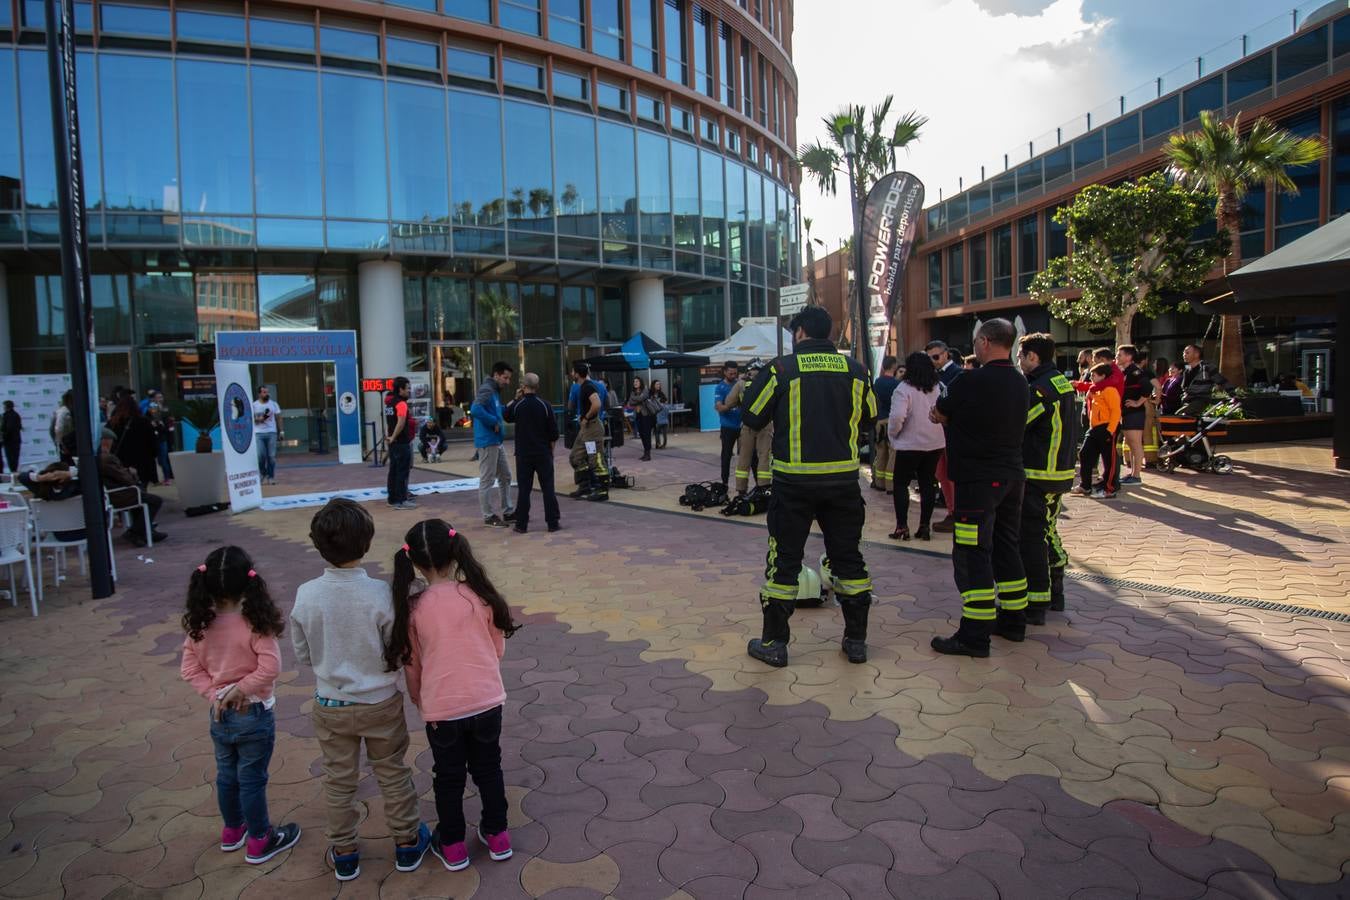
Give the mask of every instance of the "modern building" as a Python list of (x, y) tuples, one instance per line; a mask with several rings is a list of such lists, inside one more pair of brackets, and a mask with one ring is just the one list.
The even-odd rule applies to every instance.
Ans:
[[(78, 89), (100, 386), (160, 387), (172, 400), (179, 377), (211, 372), (218, 330), (356, 329), (364, 377), (426, 371), (441, 415), (471, 399), (474, 385), (498, 358), (540, 373), (548, 399), (561, 403), (567, 361), (612, 349), (638, 329), (675, 348), (696, 348), (724, 339), (740, 317), (770, 312), (779, 284), (796, 281), (798, 176), (794, 161), (797, 86), (792, 60), (792, 0), (251, 0), (247, 3), (204, 0), (77, 1)], [(54, 165), (42, 0), (0, 0), (0, 373), (65, 372)], [(333, 405), (332, 369), (319, 365), (264, 366), (254, 379), (274, 383), (301, 445), (311, 416)]]
[[(1161, 149), (1172, 134), (1197, 128), (1201, 109), (1249, 120), (1264, 115), (1299, 135), (1322, 135), (1330, 149), (1321, 165), (1292, 172), (1301, 192), (1291, 197), (1260, 188), (1247, 193), (1242, 211), (1241, 256), (1249, 262), (1350, 210), (1350, 4), (1339, 0), (1302, 17), (1289, 14), (1202, 57), (1024, 147), (1019, 157), (1008, 154), (973, 185), (930, 205), (921, 224), (921, 240), (905, 274), (905, 313), (897, 326), (899, 346), (910, 351), (934, 338), (969, 351), (976, 319), (1021, 316), (1028, 330), (1049, 330), (1071, 360), (1081, 348), (1112, 343), (1112, 331), (1093, 332), (1051, 320), (1045, 308), (1029, 300), (1028, 287), (1047, 260), (1070, 252), (1064, 229), (1051, 220), (1056, 210), (1089, 184), (1114, 184), (1163, 168)], [(1251, 381), (1273, 381), (1280, 373), (1298, 373), (1314, 387), (1328, 387), (1335, 326), (1334, 317), (1260, 316), (1244, 322), (1246, 367)], [(1132, 334), (1155, 355), (1177, 360), (1185, 343), (1207, 340), (1210, 359), (1217, 360), (1218, 322), (1191, 309), (1151, 320), (1136, 318)], [(1213, 299), (1224, 287), (1198, 292), (1196, 300)]]

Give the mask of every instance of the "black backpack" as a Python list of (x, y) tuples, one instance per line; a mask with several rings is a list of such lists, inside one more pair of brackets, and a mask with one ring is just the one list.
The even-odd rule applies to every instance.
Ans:
[(679, 501), (681, 505), (690, 507), (693, 511), (701, 511), (705, 508), (725, 504), (727, 499), (727, 487), (719, 482), (701, 482), (687, 485)]
[(720, 511), (723, 516), (751, 516), (766, 513), (772, 490), (767, 486), (758, 486), (747, 494), (735, 497)]

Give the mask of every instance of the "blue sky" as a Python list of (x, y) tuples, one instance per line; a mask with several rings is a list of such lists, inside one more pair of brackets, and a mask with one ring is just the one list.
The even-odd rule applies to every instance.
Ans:
[[(930, 201), (954, 193), (961, 177), (966, 187), (978, 179), (982, 164), (990, 175), (1001, 166), (1003, 153), (1026, 155), (1027, 142), (1081, 118), (1084, 114), (1246, 33), (1254, 32), (1278, 15), (1286, 19), (1264, 33), (1274, 37), (1288, 33), (1289, 0), (835, 0), (797, 0), (793, 53), (800, 81), (798, 139), (803, 146), (821, 134), (819, 119), (845, 102), (873, 103), (894, 93), (896, 111), (916, 109), (931, 118), (922, 140), (900, 164), (924, 181)], [(834, 245), (852, 229), (846, 201), (821, 197), (813, 182), (802, 183), (802, 215), (814, 218), (813, 236)], [(1317, 7), (1304, 0), (1304, 12)]]

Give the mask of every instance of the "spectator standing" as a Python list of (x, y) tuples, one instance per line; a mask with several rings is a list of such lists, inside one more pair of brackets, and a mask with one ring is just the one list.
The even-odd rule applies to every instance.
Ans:
[(569, 457), (577, 487), (568, 497), (590, 501), (608, 501), (609, 472), (605, 461), (603, 416), (604, 412), (604, 385), (589, 378), (589, 365), (578, 360), (573, 365), (572, 377), (577, 391), (575, 405), (578, 421), (578, 430)]
[(663, 449), (667, 446), (670, 421), (670, 413), (667, 407), (669, 402), (661, 381), (653, 380), (651, 388), (651, 397), (656, 402), (657, 408), (654, 424), (654, 446), (658, 449)]
[[(774, 427), (772, 422), (756, 429), (743, 421), (738, 444), (735, 474), (736, 496), (743, 496), (748, 492), (750, 476), (753, 470), (757, 488), (768, 488), (772, 483), (772, 450)], [(744, 375), (728, 395), (727, 404), (738, 408), (751, 379), (757, 376), (764, 366), (761, 360), (756, 359), (750, 362)]]
[(415, 509), (418, 505), (408, 496), (408, 483), (412, 462), (412, 443), (415, 426), (410, 417), (407, 401), (410, 395), (410, 382), (406, 377), (400, 376), (394, 379), (394, 385), (386, 409), (386, 443), (389, 469), (387, 481), (387, 501), (390, 506), (402, 510)]
[(946, 444), (943, 428), (931, 420), (930, 414), (939, 396), (936, 368), (927, 354), (916, 352), (907, 357), (903, 377), (891, 396), (884, 440), (894, 451), (894, 478), (893, 485), (896, 528), (889, 537), (905, 541), (911, 539), (908, 527), (909, 483), (917, 479), (920, 500), (920, 522), (915, 536), (920, 540), (931, 540), (930, 524), (937, 490), (936, 469)]
[(1173, 362), (1169, 364), (1167, 377), (1161, 384), (1158, 395), (1159, 411), (1161, 415), (1174, 415), (1179, 412), (1182, 402), (1182, 388), (1181, 381), (1184, 367), (1182, 363)]
[(519, 481), (514, 531), (527, 534), (531, 507), (531, 497), (534, 481), (538, 478), (548, 532), (560, 530), (560, 512), (555, 490), (553, 452), (559, 435), (556, 418), (552, 406), (537, 395), (540, 381), (536, 373), (526, 372), (515, 398), (503, 409), (503, 419), (515, 424), (515, 442), (516, 470)]
[(149, 417), (156, 441), (156, 455), (163, 477), (160, 483), (166, 485), (172, 484), (174, 476), (169, 453), (174, 449), (176, 429), (176, 421), (170, 414), (164, 403), (163, 395), (158, 392), (153, 392), (148, 407)]
[[(963, 372), (962, 367), (957, 364), (949, 347), (945, 342), (938, 340), (926, 344), (925, 351), (937, 372), (940, 395), (945, 395), (950, 386)], [(948, 511), (946, 517), (934, 526), (933, 530), (942, 533), (951, 533), (954, 529), (955, 520), (953, 510), (955, 486), (948, 476), (946, 451), (939, 458), (936, 476), (944, 506)]]
[(280, 407), (270, 396), (269, 388), (264, 384), (258, 389), (257, 398), (252, 404), (253, 408), (254, 429), (257, 448), (260, 479), (265, 483), (276, 484), (276, 464), (277, 442), (285, 436), (280, 424)]
[[(1080, 454), (1080, 487), (1074, 489), (1074, 493), (1100, 499), (1113, 499), (1116, 494), (1117, 453), (1116, 436), (1121, 420), (1121, 393), (1111, 381), (1112, 372), (1110, 364), (1103, 362), (1095, 365), (1090, 372), (1091, 386), (1087, 394), (1090, 407), (1089, 429), (1084, 438)], [(1094, 483), (1096, 465), (1099, 459), (1103, 462), (1103, 477), (1101, 482)]]
[(636, 429), (643, 447), (643, 454), (640, 458), (641, 462), (651, 460), (652, 439), (656, 416), (655, 410), (657, 405), (653, 400), (651, 393), (640, 376), (634, 376), (625, 408), (633, 411)]
[(16, 411), (14, 401), (5, 399), (3, 406), (3, 412), (0, 416), (0, 446), (3, 450), (3, 460), (11, 476), (18, 473), (21, 453), (22, 437), (23, 428), (21, 415)]
[(115, 436), (110, 450), (126, 467), (134, 472), (142, 485), (159, 482), (156, 464), (156, 440), (153, 427), (148, 419), (140, 413), (139, 405), (132, 394), (123, 395), (108, 423)]
[(887, 434), (887, 422), (890, 413), (892, 396), (900, 383), (896, 371), (898, 362), (895, 356), (885, 355), (881, 363), (881, 374), (874, 382), (873, 389), (877, 405), (877, 417), (873, 445), (875, 456), (872, 462), (872, 475), (871, 486), (874, 490), (891, 492), (895, 461), (893, 449)]
[(738, 363), (726, 362), (723, 366), (723, 380), (716, 386), (714, 394), (714, 408), (719, 417), (721, 451), (720, 455), (721, 481), (724, 487), (728, 487), (731, 474), (731, 463), (740, 434), (742, 423), (742, 413), (739, 407), (739, 391), (733, 395), (733, 390), (738, 387), (739, 375)]
[(1181, 377), (1181, 415), (1200, 417), (1212, 401), (1212, 395), (1215, 388), (1228, 386), (1229, 382), (1215, 366), (1204, 361), (1201, 350), (1196, 344), (1186, 345), (1183, 351), (1185, 367)]
[(1145, 462), (1144, 453), (1144, 435), (1148, 420), (1148, 410), (1147, 405), (1157, 386), (1150, 372), (1138, 364), (1139, 352), (1134, 345), (1122, 345), (1117, 348), (1115, 363), (1123, 370), (1124, 390), (1122, 397), (1122, 428), (1129, 460), (1129, 474), (1119, 480), (1121, 485), (1137, 485), (1142, 483), (1142, 474)]
[[(74, 406), (74, 395), (72, 390), (64, 392), (57, 408), (53, 413), (49, 429), (49, 435), (51, 439), (53, 448), (59, 451), (63, 447), (65, 434), (73, 433), (73, 416), (71, 411)], [(73, 462), (75, 458), (62, 455), (61, 460), (68, 463)]]
[[(474, 442), (478, 452), (480, 476), (479, 489), (480, 511), (486, 526), (503, 527), (515, 518), (511, 470), (505, 454), (504, 443), (503, 407), (500, 392), (510, 384), (514, 371), (507, 362), (499, 361), (493, 364), (490, 377), (480, 385), (471, 411), (473, 422)], [(500, 503), (493, 504), (494, 487)], [(495, 508), (500, 505), (500, 514)]]
[(988, 657), (993, 633), (1014, 641), (1024, 640), (1027, 584), (1019, 547), (1021, 507), (1024, 486), (1023, 443), (1029, 399), (1027, 381), (1010, 363), (1015, 330), (1010, 321), (996, 317), (983, 323), (977, 331), (974, 348), (982, 367), (953, 381), (946, 394), (937, 401), (931, 418), (946, 427), (948, 467), (955, 485), (953, 563), (955, 581), (963, 600), (961, 623), (954, 636), (933, 638), (930, 645), (941, 654)]

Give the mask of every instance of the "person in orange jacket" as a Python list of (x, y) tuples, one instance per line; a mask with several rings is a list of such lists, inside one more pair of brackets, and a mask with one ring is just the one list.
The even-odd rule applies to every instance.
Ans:
[[(1116, 439), (1122, 419), (1121, 391), (1111, 382), (1112, 366), (1104, 362), (1096, 364), (1090, 371), (1092, 386), (1087, 394), (1090, 406), (1089, 427), (1080, 449), (1080, 486), (1072, 490), (1075, 494), (1088, 495), (1096, 499), (1114, 499), (1117, 489), (1117, 448)], [(1100, 483), (1093, 485), (1093, 477), (1099, 457), (1103, 463), (1103, 477)]]

